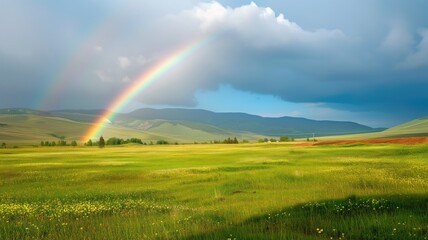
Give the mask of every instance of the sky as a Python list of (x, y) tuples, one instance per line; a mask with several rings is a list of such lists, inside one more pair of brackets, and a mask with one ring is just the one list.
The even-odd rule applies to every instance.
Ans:
[(243, 112), (270, 117), (287, 116), (334, 120), (354, 121), (374, 127), (388, 127), (428, 115), (428, 20), (426, 13), (428, 2), (424, 0), (285, 0), (243, 1), (239, 0), (209, 1), (184, 0), (178, 1), (124, 0), (120, 1), (100, 0), (51, 1), (3, 0), (0, 11), (0, 108), (22, 107), (46, 110), (63, 109), (105, 109), (142, 74), (148, 71), (172, 53), (193, 42), (208, 38), (212, 39), (145, 87), (120, 110), (126, 112), (143, 107), (175, 107), (204, 109), (220, 112)]

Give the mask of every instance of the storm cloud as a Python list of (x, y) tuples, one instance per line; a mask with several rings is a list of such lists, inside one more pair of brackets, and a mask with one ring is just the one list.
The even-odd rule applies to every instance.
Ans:
[[(48, 108), (104, 108), (121, 91), (129, 86), (139, 76), (171, 53), (190, 43), (209, 36), (215, 36), (213, 40), (155, 81), (135, 99), (145, 105), (159, 105), (193, 107), (199, 105), (195, 93), (202, 91), (215, 91), (221, 86), (230, 86), (236, 90), (258, 94), (276, 96), (285, 102), (313, 104), (340, 111), (361, 112), (374, 112), (404, 120), (428, 115), (428, 21), (423, 12), (428, 6), (424, 1), (350, 1), (346, 7), (341, 1), (328, 0), (322, 3), (313, 0), (305, 4), (293, 1), (283, 5), (267, 1), (253, 3), (184, 1), (179, 4), (162, 1), (156, 4), (151, 1), (127, 1), (121, 4), (112, 2), (99, 3), (94, 1), (70, 3), (65, 6), (58, 4), (30, 4), (17, 1), (8, 1), (5, 8), (0, 9), (0, 78), (2, 83), (0, 107), (22, 106)], [(33, 104), (43, 98), (41, 105)]]

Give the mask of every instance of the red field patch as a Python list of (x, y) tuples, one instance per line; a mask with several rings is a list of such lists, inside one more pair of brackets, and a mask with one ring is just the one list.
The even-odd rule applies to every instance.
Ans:
[(300, 143), (295, 145), (295, 146), (304, 147), (308, 146), (312, 146), (316, 143), (312, 142), (308, 142), (306, 143)]
[(367, 144), (377, 144), (386, 143), (395, 144), (412, 145), (419, 144), (428, 143), (428, 137), (410, 137), (406, 138), (382, 138), (376, 139), (354, 140), (345, 140), (329, 141), (325, 141), (312, 144), (315, 145), (337, 145), (354, 144), (358, 143)]

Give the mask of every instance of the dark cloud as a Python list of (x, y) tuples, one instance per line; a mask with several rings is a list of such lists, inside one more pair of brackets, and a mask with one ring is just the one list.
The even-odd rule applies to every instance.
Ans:
[[(383, 33), (382, 37), (369, 35), (370, 31), (357, 36), (345, 35), (346, 30), (326, 29), (307, 30), (275, 13), (271, 9), (259, 7), (253, 4), (233, 9), (214, 3), (201, 5), (177, 17), (193, 19), (199, 23), (195, 31), (224, 31), (224, 37), (214, 44), (204, 53), (206, 57), (194, 63), (185, 76), (190, 76), (201, 68), (206, 75), (197, 82), (176, 76), (174, 80), (180, 79), (179, 82), (191, 89), (198, 89), (212, 86), (214, 84), (229, 84), (238, 89), (263, 94), (272, 94), (290, 102), (321, 102), (335, 108), (342, 104), (352, 111), (375, 111), (400, 115), (405, 115), (409, 118), (427, 115), (428, 109), (425, 105), (428, 99), (428, 94), (425, 90), (428, 86), (428, 53), (426, 29), (427, 25), (415, 25), (414, 20), (407, 22), (404, 14), (390, 20), (391, 25), (378, 31)], [(188, 92), (192, 92), (183, 87)]]
[(0, 88), (0, 107), (8, 107), (16, 105), (35, 107), (34, 103), (47, 86), (52, 87), (53, 92), (42, 97), (48, 98), (46, 108), (104, 108), (122, 90), (140, 75), (172, 52), (191, 42), (209, 35), (216, 34), (217, 38), (151, 84), (137, 99), (143, 103), (148, 104), (182, 106), (196, 106), (198, 101), (194, 96), (196, 91), (215, 90), (221, 85), (229, 85), (238, 90), (276, 96), (288, 102), (321, 104), (332, 109), (360, 112), (377, 112), (403, 120), (427, 115), (428, 90), (428, 20), (424, 10), (428, 8), (428, 2), (420, 0), (410, 2), (355, 0), (345, 2), (336, 0), (302, 2), (295, 0), (282, 3), (275, 1), (259, 1), (263, 6), (272, 5), (273, 9), (256, 5), (233, 2), (216, 2), (196, 4), (196, 1), (182, 1), (178, 3), (128, 0), (124, 3), (88, 1), (65, 3), (28, 4), (20, 1), (7, 1), (0, 10), (0, 78), (4, 87)]

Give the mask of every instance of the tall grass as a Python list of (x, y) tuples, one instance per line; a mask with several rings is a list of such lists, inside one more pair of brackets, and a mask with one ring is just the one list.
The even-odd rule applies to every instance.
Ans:
[(245, 144), (241, 145), (193, 145), (108, 147), (104, 149), (92, 148), (25, 148), (0, 150), (0, 239), (282, 239), (315, 239), (319, 238), (336, 239), (428, 239), (428, 145), (408, 146), (395, 145), (300, 147), (288, 144)]

